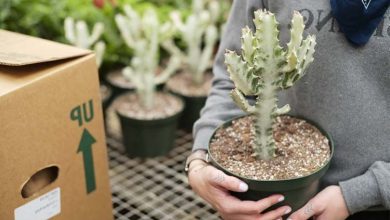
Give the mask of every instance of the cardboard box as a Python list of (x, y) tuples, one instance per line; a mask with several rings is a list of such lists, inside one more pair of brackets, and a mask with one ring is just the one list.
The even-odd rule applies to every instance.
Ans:
[(0, 220), (40, 220), (44, 219), (65, 220), (108, 220), (113, 219), (109, 182), (107, 157), (97, 69), (94, 55), (89, 51), (76, 48), (40, 39), (0, 30), (0, 185)]

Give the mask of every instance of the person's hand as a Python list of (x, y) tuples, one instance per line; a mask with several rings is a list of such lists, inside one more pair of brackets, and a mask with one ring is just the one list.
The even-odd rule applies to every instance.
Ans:
[(213, 206), (224, 220), (281, 220), (282, 216), (290, 212), (291, 208), (287, 206), (280, 207), (274, 210), (262, 214), (262, 212), (276, 203), (283, 201), (284, 197), (281, 195), (273, 195), (258, 201), (242, 201), (235, 197), (229, 194), (229, 191), (244, 192), (248, 190), (247, 184), (234, 177), (226, 175), (225, 173), (202, 161), (198, 160), (191, 163), (189, 168), (189, 182), (192, 188), (196, 193)]
[(329, 186), (323, 190), (314, 197), (304, 206), (300, 209), (293, 213), (287, 220), (305, 220), (311, 218), (309, 217), (314, 217), (315, 220), (342, 220), (346, 219), (349, 215), (349, 213), (340, 188), (339, 186)]

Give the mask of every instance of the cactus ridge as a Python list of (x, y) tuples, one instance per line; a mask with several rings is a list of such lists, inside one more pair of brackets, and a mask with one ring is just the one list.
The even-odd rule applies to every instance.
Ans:
[[(277, 116), (288, 113), (290, 106), (286, 105), (281, 108), (277, 108), (277, 94), (280, 90), (289, 88), (300, 79), (304, 76), (305, 72), (309, 64), (313, 62), (314, 49), (316, 42), (314, 36), (309, 36), (303, 40), (304, 24), (302, 15), (298, 12), (294, 12), (291, 24), (290, 33), (291, 37), (286, 50), (281, 47), (278, 37), (279, 36), (278, 23), (274, 14), (265, 10), (258, 10), (254, 14), (255, 33), (249, 27), (245, 27), (242, 31), (241, 44), (241, 56), (235, 52), (227, 50), (225, 54), (225, 63), (231, 79), (234, 83), (236, 88), (232, 90), (231, 95), (232, 99), (240, 108), (249, 113), (255, 115), (254, 119), (255, 135), (254, 154), (260, 159), (269, 160), (275, 156), (275, 142), (273, 138), (272, 129)], [(245, 96), (257, 96), (255, 105), (250, 105)]]

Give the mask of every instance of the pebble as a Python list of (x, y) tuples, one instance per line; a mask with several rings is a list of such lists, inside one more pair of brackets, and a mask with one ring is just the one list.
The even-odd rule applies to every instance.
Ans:
[(252, 145), (254, 142), (254, 128), (251, 117), (247, 116), (234, 121), (230, 127), (218, 130), (210, 146), (210, 151), (217, 162), (226, 168), (231, 172), (244, 176), (251, 179), (264, 180), (275, 180), (288, 179), (305, 176), (315, 171), (326, 164), (330, 157), (330, 151), (329, 142), (325, 136), (315, 127), (302, 120), (286, 116), (277, 117), (274, 127), (274, 137), (278, 137), (275, 143), (277, 150), (277, 156), (269, 161), (260, 160), (250, 155), (254, 154)]

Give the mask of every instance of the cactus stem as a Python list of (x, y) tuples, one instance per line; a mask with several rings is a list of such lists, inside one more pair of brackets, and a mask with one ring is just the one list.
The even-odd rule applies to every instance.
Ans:
[(275, 147), (274, 140), (272, 134), (272, 127), (275, 122), (275, 118), (272, 113), (277, 105), (277, 86), (273, 82), (273, 76), (277, 73), (269, 72), (264, 72), (264, 82), (265, 82), (263, 86), (262, 95), (257, 97), (256, 103), (255, 122), (256, 136), (254, 149), (259, 158), (264, 160), (268, 160), (272, 159), (275, 153)]
[[(287, 46), (287, 51), (283, 51), (278, 38), (279, 32), (277, 28), (278, 23), (276, 20), (275, 15), (267, 11), (259, 10), (255, 12), (254, 23), (257, 31), (254, 33), (247, 27), (243, 29), (241, 41), (242, 43), (242, 54), (240, 57), (236, 52), (228, 51), (225, 54), (225, 61), (230, 77), (234, 82), (236, 88), (231, 93), (234, 102), (242, 109), (247, 112), (254, 114), (255, 139), (253, 148), (255, 154), (259, 159), (266, 160), (272, 159), (275, 155), (275, 142), (273, 138), (273, 126), (278, 115), (285, 114), (290, 110), (290, 106), (286, 105), (281, 108), (277, 108), (277, 97), (279, 89), (285, 89), (291, 86), (304, 75), (304, 71), (313, 60), (314, 49), (315, 45), (315, 37), (310, 36), (302, 41), (302, 35), (304, 30), (303, 17), (297, 12), (294, 13), (291, 29), (291, 39)], [(254, 106), (249, 105), (244, 95), (253, 95), (257, 96), (256, 102)]]

